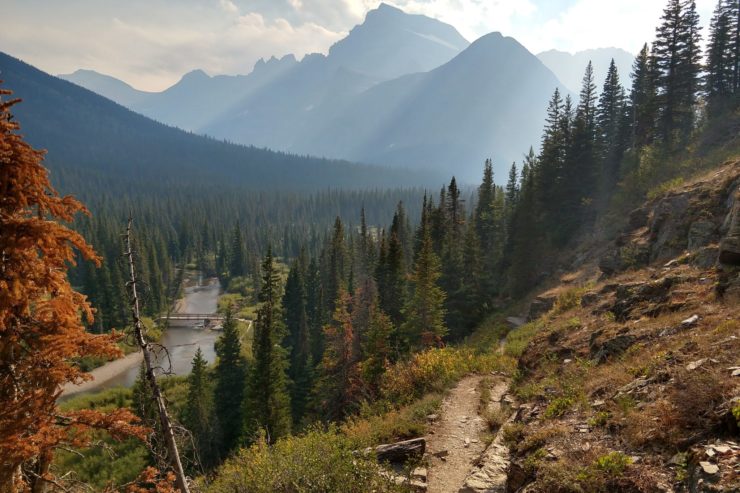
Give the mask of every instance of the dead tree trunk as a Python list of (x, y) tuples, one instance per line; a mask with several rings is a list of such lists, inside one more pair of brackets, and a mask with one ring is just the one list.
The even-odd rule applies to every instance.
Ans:
[(152, 396), (157, 404), (161, 430), (168, 454), (168, 460), (176, 478), (175, 484), (181, 493), (189, 493), (189, 490), (179, 453), (172, 424), (167, 412), (165, 402), (154, 372), (152, 362), (152, 353), (151, 346), (144, 333), (139, 311), (139, 300), (137, 290), (137, 283), (131, 238), (132, 234), (132, 219), (129, 218), (125, 236), (125, 255), (128, 261), (130, 278), (129, 285), (131, 296), (130, 302), (133, 322), (134, 336), (143, 353), (147, 381), (152, 392)]

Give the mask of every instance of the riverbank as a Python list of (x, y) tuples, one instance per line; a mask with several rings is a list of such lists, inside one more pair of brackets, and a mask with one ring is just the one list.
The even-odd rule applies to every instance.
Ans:
[[(212, 363), (215, 359), (214, 341), (218, 336), (216, 332), (195, 328), (196, 320), (190, 326), (172, 327), (165, 331), (159, 343), (168, 349), (169, 361), (158, 361), (162, 366), (170, 368), (173, 373), (185, 375), (189, 372), (194, 352), (200, 347), (206, 360)], [(65, 399), (78, 395), (102, 390), (118, 386), (128, 387), (133, 384), (138, 374), (138, 367), (143, 359), (143, 353), (139, 350), (124, 357), (110, 362), (89, 372), (93, 379), (78, 385), (68, 384), (63, 387), (61, 397)], [(204, 279), (196, 274), (186, 277), (183, 297), (176, 302), (173, 312), (178, 314), (197, 313), (207, 314), (216, 313), (218, 299), (221, 293), (220, 282), (215, 278)]]
[(129, 354), (122, 358), (112, 361), (89, 372), (92, 377), (92, 379), (77, 385), (72, 383), (68, 383), (63, 386), (61, 397), (68, 398), (82, 393), (91, 392), (98, 389), (108, 382), (114, 379), (123, 373), (138, 366), (143, 361), (143, 353), (140, 351)]

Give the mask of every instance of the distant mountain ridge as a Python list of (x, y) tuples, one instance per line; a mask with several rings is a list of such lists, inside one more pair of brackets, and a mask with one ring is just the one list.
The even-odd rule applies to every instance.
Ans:
[(573, 92), (577, 93), (580, 89), (585, 69), (590, 60), (593, 64), (595, 79), (599, 92), (606, 77), (610, 61), (614, 59), (622, 83), (625, 87), (629, 86), (632, 67), (635, 56), (620, 48), (599, 48), (580, 51), (572, 54), (567, 52), (556, 50), (551, 50), (540, 53), (536, 56)]
[[(151, 120), (86, 89), (47, 74), (15, 58), (0, 52), (0, 77), (4, 81), (2, 87), (13, 91), (13, 96), (24, 100), (13, 107), (13, 114), (21, 125), (21, 132), (31, 145), (48, 150), (46, 161), (57, 186), (67, 178), (96, 182), (101, 186), (111, 183), (133, 186), (178, 184), (235, 186), (265, 190), (317, 190), (333, 187), (352, 188), (387, 187), (420, 184), (425, 178), (408, 172), (354, 164), (344, 161), (309, 158), (227, 143), (189, 133)], [(437, 178), (427, 183), (437, 183)]]
[(492, 156), (498, 176), (504, 176), (512, 162), (539, 142), (547, 101), (556, 87), (567, 93), (566, 87), (533, 55), (515, 40), (494, 32), (470, 44), (451, 26), (422, 15), (411, 15), (384, 3), (376, 9), (368, 12), (364, 21), (331, 47), (327, 55), (310, 54), (298, 62), (293, 57), (257, 63), (249, 75), (209, 77), (201, 71), (191, 72), (170, 88), (127, 105), (130, 109), (181, 128), (233, 142), (290, 152), (455, 174), (464, 180), (477, 181), (482, 161)]

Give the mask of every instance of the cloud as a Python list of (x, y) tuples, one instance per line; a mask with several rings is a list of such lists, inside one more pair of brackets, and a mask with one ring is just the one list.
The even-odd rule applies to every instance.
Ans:
[[(636, 54), (644, 43), (653, 41), (656, 28), (665, 5), (665, 1), (625, 0), (612, 1), (596, 0), (580, 0), (546, 20), (536, 30), (525, 24), (517, 24), (511, 34), (535, 53), (553, 48), (572, 52), (601, 47), (619, 47)], [(714, 0), (698, 0), (697, 5), (704, 24), (708, 23)]]
[(511, 32), (513, 24), (516, 19), (528, 19), (537, 11), (537, 7), (532, 0), (391, 0), (390, 3), (410, 13), (422, 14), (439, 19), (454, 26), (466, 37), (471, 40), (475, 39), (492, 31)]
[(68, 73), (80, 68), (93, 69), (122, 79), (140, 89), (161, 90), (177, 82), (184, 73), (196, 69), (202, 69), (211, 74), (227, 74), (248, 73), (259, 58), (292, 53), (299, 57), (311, 52), (326, 52), (331, 45), (345, 35), (346, 31), (329, 29), (318, 22), (295, 20), (248, 10), (236, 1), (224, 0), (207, 3), (196, 0), (178, 0), (176, 9), (168, 0), (131, 0), (126, 9), (121, 9), (114, 0), (99, 0), (98, 7), (91, 9), (85, 0), (71, 0), (49, 4), (45, 9), (34, 8), (34, 0), (28, 0), (28, 4), (21, 2), (12, 3), (8, 16), (13, 22), (5, 22), (0, 33), (0, 44), (3, 50), (51, 73)]

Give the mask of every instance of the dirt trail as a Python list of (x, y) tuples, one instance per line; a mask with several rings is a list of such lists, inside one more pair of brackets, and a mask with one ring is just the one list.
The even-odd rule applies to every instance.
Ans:
[(486, 429), (486, 422), (477, 414), (480, 400), (479, 383), (485, 377), (473, 375), (462, 379), (443, 401), (440, 412), (440, 417), (433, 427), (433, 433), (427, 436), (427, 451), (430, 455), (428, 478), (428, 493), (448, 493), (457, 492), (461, 487), (474, 462), (481, 454), (485, 447), (481, 440), (481, 435)]

